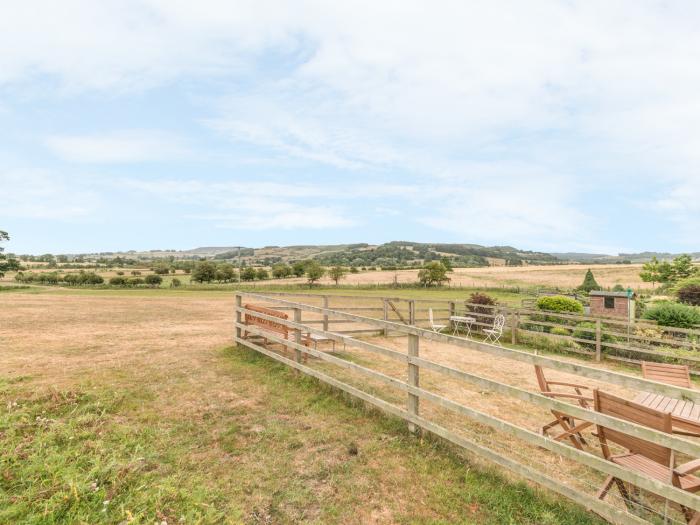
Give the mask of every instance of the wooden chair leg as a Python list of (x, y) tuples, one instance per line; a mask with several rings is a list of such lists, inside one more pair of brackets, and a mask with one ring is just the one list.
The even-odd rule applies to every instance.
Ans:
[(584, 422), (576, 426), (569, 426), (568, 418), (560, 418), (559, 423), (565, 431), (553, 439), (558, 440), (569, 439), (574, 446), (580, 450), (583, 450), (583, 447), (586, 443), (582, 437), (580, 431), (592, 425), (588, 422)]
[(631, 499), (630, 501), (630, 496), (625, 485), (623, 481), (617, 478), (614, 478), (619, 491), (628, 509), (628, 510), (632, 510), (632, 506), (630, 505)]
[(546, 434), (546, 431), (554, 427), (559, 425), (559, 420), (555, 420), (541, 427), (540, 431), (542, 435)]
[(693, 510), (682, 505), (681, 504), (681, 509), (687, 523), (695, 525), (700, 524), (700, 513)]
[(611, 475), (606, 478), (606, 479), (603, 485), (596, 495), (597, 499), (603, 500), (608, 493), (614, 481), (617, 486), (620, 493), (628, 509), (631, 510), (630, 497), (628, 492), (624, 484), (621, 480)]
[(603, 485), (596, 495), (597, 499), (603, 500), (609, 491), (615, 479), (612, 475), (611, 475), (606, 478), (606, 479)]

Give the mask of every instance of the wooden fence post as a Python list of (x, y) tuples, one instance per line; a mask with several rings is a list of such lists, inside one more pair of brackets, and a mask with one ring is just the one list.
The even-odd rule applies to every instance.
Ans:
[(516, 345), (517, 341), (517, 333), (519, 322), (519, 313), (517, 310), (513, 310), (511, 317), (511, 343)]
[[(419, 357), (419, 336), (410, 334), (408, 336), (408, 357)], [(419, 387), (419, 366), (411, 363), (408, 363), (408, 384), (415, 387)], [(408, 412), (413, 415), (419, 415), (419, 397), (414, 394), (408, 393), (407, 407)], [(409, 432), (413, 433), (417, 433), (418, 429), (415, 424), (409, 422), (408, 425)]]
[[(450, 318), (454, 316), (456, 315), (456, 304), (454, 301), (450, 301), (449, 304), (449, 313), (448, 317)], [(448, 325), (449, 325), (449, 329), (452, 330), (454, 329), (454, 322), (450, 319)]]
[[(295, 323), (301, 323), (302, 319), (302, 310), (299, 308), (293, 308), (293, 318)], [(294, 328), (294, 341), (297, 345), (301, 345), (301, 336), (302, 336), (300, 328)], [(302, 360), (302, 353), (299, 349), (295, 349), (295, 359), (299, 364)]]
[[(386, 298), (382, 299), (383, 303), (383, 319), (384, 321), (388, 321), (388, 302)], [(383, 332), (384, 337), (388, 337), (388, 327), (384, 325)]]
[(235, 343), (238, 344), (242, 337), (242, 329), (239, 327), (242, 322), (242, 313), (237, 309), (242, 307), (242, 296), (236, 293), (235, 298), (235, 304), (237, 308), (235, 317), (237, 324), (235, 332)]
[(416, 321), (415, 300), (410, 300), (408, 301), (409, 305), (409, 325), (414, 326)]
[[(328, 331), (329, 327), (328, 319), (328, 315), (324, 313), (323, 318), (323, 329), (324, 331)], [(329, 298), (326, 294), (323, 297), (323, 307), (328, 310), (329, 304)]]
[(602, 338), (602, 331), (601, 320), (597, 318), (596, 322), (595, 333), (595, 358), (596, 362), (601, 362)]

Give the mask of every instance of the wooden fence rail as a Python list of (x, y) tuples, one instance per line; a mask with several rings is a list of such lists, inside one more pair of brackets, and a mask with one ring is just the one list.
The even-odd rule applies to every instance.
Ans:
[[(420, 428), (434, 433), (475, 453), (562, 494), (598, 513), (614, 523), (646, 523), (635, 516), (565, 485), (545, 474), (498, 453), (440, 426), (420, 412), (420, 399), (425, 400), (532, 445), (538, 446), (598, 471), (615, 476), (669, 500), (700, 511), (700, 497), (611, 463), (601, 457), (572, 447), (494, 416), (481, 412), (431, 391), (420, 385), (420, 370), (425, 369), (544, 408), (557, 410), (673, 449), (700, 458), (700, 444), (690, 440), (586, 409), (442, 364), (420, 356), (420, 339), (450, 344), (523, 363), (533, 364), (605, 382), (694, 401), (700, 402), (699, 391), (646, 380), (638, 377), (438, 333), (408, 324), (359, 315), (346, 308), (330, 308), (326, 300), (319, 306), (285, 300), (270, 294), (239, 292), (236, 297), (235, 318), (236, 342), (269, 356), (345, 391), (407, 421), (412, 432)], [(301, 345), (301, 332), (315, 334), (405, 363), (407, 380), (403, 381), (346, 359)], [(404, 409), (301, 363), (302, 353), (380, 382), (406, 393), (406, 405)], [(261, 329), (243, 324), (243, 297), (278, 308), (292, 309), (295, 313), (293, 322), (256, 312), (256, 316), (286, 325), (296, 334), (293, 342)], [(401, 352), (339, 332), (328, 331), (327, 325), (336, 321), (371, 326), (374, 333), (397, 333), (407, 337), (406, 353)], [(242, 329), (282, 345), (294, 353), (295, 361), (241, 337)], [(322, 328), (308, 320), (302, 322), (302, 311), (321, 316), (324, 322)]]
[[(392, 312), (402, 323), (426, 326), (429, 321), (428, 309), (432, 307), (435, 322), (449, 322), (449, 315), (466, 314), (477, 318), (472, 326), (478, 330), (490, 327), (496, 315), (503, 314), (506, 318), (505, 330), (510, 332), (511, 344), (526, 343), (533, 337), (543, 337), (559, 343), (568, 342), (572, 346), (561, 350), (589, 356), (597, 361), (605, 359), (622, 362), (638, 364), (643, 360), (671, 361), (689, 365), (692, 374), (700, 376), (700, 358), (689, 354), (695, 350), (700, 351), (700, 330), (660, 326), (651, 322), (639, 320), (633, 323), (614, 318), (598, 317), (567, 313), (547, 312), (530, 308), (517, 308), (500, 305), (486, 305), (442, 299), (414, 299), (391, 297), (351, 295), (324, 295), (283, 292), (265, 292), (265, 295), (302, 298), (306, 302), (320, 299), (327, 308), (334, 299), (374, 302), (377, 306), (344, 306), (337, 309), (342, 311), (377, 312), (376, 318), (387, 321), (392, 320)], [(554, 328), (567, 329), (571, 334), (549, 333)], [(645, 335), (637, 333), (637, 330), (652, 330)], [(655, 332), (669, 337), (653, 336)]]

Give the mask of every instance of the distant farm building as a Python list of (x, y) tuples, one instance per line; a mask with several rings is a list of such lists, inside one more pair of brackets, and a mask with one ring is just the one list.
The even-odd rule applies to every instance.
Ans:
[(589, 294), (590, 302), (590, 314), (597, 316), (609, 316), (627, 319), (634, 319), (635, 299), (635, 294), (626, 292), (591, 291)]

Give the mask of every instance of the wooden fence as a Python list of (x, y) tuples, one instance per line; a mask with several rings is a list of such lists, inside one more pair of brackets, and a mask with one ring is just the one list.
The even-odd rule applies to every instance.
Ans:
[[(544, 347), (543, 339), (550, 341), (547, 349), (585, 355), (596, 361), (606, 359), (619, 362), (638, 364), (643, 360), (672, 362), (690, 365), (692, 375), (700, 375), (700, 357), (693, 354), (700, 349), (700, 330), (668, 327), (641, 320), (629, 323), (625, 320), (612, 318), (549, 312), (528, 308), (519, 308), (500, 305), (492, 306), (452, 300), (434, 299), (417, 299), (356, 295), (328, 295), (280, 292), (264, 292), (265, 295), (301, 298), (304, 302), (348, 312), (355, 311), (364, 313), (367, 317), (425, 327), (429, 326), (428, 308), (433, 310), (435, 322), (448, 323), (451, 315), (469, 315), (477, 319), (473, 326), (476, 331), (492, 326), (494, 317), (499, 314), (506, 316), (505, 337), (510, 343)], [(332, 325), (343, 324), (343, 320), (329, 320), (325, 317), (322, 324), (326, 330)], [(376, 332), (377, 328), (365, 326), (366, 333)]]
[[(406, 420), (411, 431), (422, 429), (445, 439), (484, 459), (573, 500), (614, 523), (649, 523), (645, 519), (621, 506), (599, 500), (576, 483), (592, 478), (588, 485), (595, 488), (598, 479), (586, 476), (613, 475), (657, 496), (653, 504), (643, 505), (645, 516), (664, 513), (664, 499), (700, 512), (700, 497), (612, 463), (596, 454), (564, 444), (508, 419), (499, 411), (494, 415), (453, 398), (462, 387), (516, 400), (523, 409), (556, 410), (671, 448), (681, 454), (700, 457), (700, 444), (688, 439), (665, 433), (544, 396), (535, 391), (492, 379), (445, 363), (433, 357), (441, 354), (421, 350), (424, 345), (446, 344), (516, 364), (537, 365), (561, 373), (572, 374), (585, 381), (599, 381), (602, 385), (663, 394), (700, 403), (700, 391), (677, 387), (578, 363), (438, 333), (396, 320), (377, 319), (356, 312), (369, 309), (375, 313), (376, 307), (351, 306), (342, 308), (328, 308), (328, 298), (316, 298), (317, 305), (283, 299), (280, 294), (237, 292), (235, 311), (235, 341), (360, 399), (387, 413)], [(524, 458), (531, 454), (545, 453), (592, 472), (567, 481), (517, 459), (519, 447), (530, 447)], [(243, 317), (247, 311), (245, 304), (264, 305), (275, 309), (293, 312), (292, 321), (257, 313), (258, 317), (286, 325), (295, 336), (290, 341), (262, 329), (243, 324)], [(302, 333), (311, 333), (343, 344), (344, 352), (333, 354), (302, 345)], [(407, 339), (403, 350), (396, 350), (400, 338), (380, 339), (387, 344), (355, 338), (356, 332), (365, 333), (369, 331), (379, 334), (399, 334)], [(261, 336), (287, 350), (291, 357), (243, 337), (243, 331)], [(491, 429), (485, 441), (464, 434), (470, 425), (482, 430), (474, 436), (483, 436), (485, 427)], [(515, 440), (519, 445), (496, 450), (500, 435)], [(443, 415), (443, 411), (463, 417), (469, 424), (458, 424)], [(358, 330), (328, 330), (334, 324), (363, 326)], [(446, 378), (422, 384), (422, 376), (427, 373)], [(439, 386), (448, 381), (458, 382), (458, 388), (441, 391)], [(358, 361), (353, 356), (360, 351), (369, 356)], [(302, 363), (303, 354), (315, 358)], [(416, 323), (418, 310), (413, 308), (412, 317)], [(386, 307), (382, 307), (382, 316), (389, 317)], [(395, 392), (405, 395), (403, 404)], [(399, 375), (386, 362), (398, 367)]]

